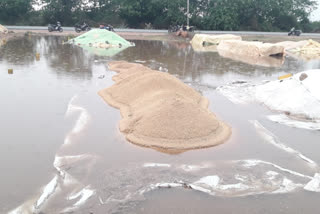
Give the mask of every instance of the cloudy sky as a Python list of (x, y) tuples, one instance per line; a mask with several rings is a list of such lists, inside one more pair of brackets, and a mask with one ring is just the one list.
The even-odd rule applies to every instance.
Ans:
[(310, 17), (311, 20), (314, 21), (320, 21), (320, 0), (317, 0), (318, 4), (318, 9), (313, 12)]

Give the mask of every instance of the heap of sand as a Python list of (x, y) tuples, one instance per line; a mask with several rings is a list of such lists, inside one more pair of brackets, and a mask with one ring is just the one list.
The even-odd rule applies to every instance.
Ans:
[(119, 73), (112, 78), (116, 83), (112, 86), (106, 89), (101, 90), (99, 94), (107, 103), (119, 109), (123, 118), (120, 122), (119, 128), (126, 136), (127, 140), (135, 144), (148, 147), (168, 149), (179, 149), (183, 150), (208, 147), (223, 143), (228, 139), (231, 133), (231, 128), (223, 122), (219, 121), (213, 113), (208, 110), (208, 100), (200, 95), (200, 94), (170, 74), (152, 70), (140, 64), (131, 63), (120, 61), (109, 63), (109, 69)]

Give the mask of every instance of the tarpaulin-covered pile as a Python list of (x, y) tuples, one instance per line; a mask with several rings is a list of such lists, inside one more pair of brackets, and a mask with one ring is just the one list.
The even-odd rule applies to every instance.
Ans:
[(273, 111), (279, 111), (280, 114), (268, 115), (267, 118), (272, 121), (278, 123), (292, 127), (313, 130), (320, 130), (320, 69), (313, 70), (309, 70), (292, 75), (287, 75), (279, 77), (280, 80), (276, 80), (268, 82), (265, 81), (258, 83), (242, 81), (236, 81), (226, 85), (220, 86), (217, 90), (225, 96), (232, 102), (236, 104), (247, 104), (255, 101), (263, 104)]
[(125, 49), (128, 47), (134, 46), (134, 43), (132, 43), (119, 36), (119, 35), (113, 32), (105, 30), (106, 29), (94, 29), (69, 41), (69, 43), (78, 45), (85, 49), (86, 50), (94, 54), (104, 56), (112, 56)]
[(219, 55), (223, 57), (228, 58), (233, 60), (242, 62), (247, 64), (254, 65), (262, 66), (267, 67), (280, 67), (282, 66), (284, 62), (284, 58), (282, 57), (271, 57), (267, 56), (259, 57), (249, 57), (246, 55), (241, 55), (228, 52), (220, 51), (219, 50)]
[(219, 44), (217, 48), (219, 52), (229, 52), (233, 54), (241, 55), (249, 57), (274, 56), (277, 55), (283, 55), (284, 53), (284, 47), (276, 44), (257, 42), (246, 41), (228, 40), (224, 40), (219, 43)]
[(211, 44), (212, 45), (217, 45), (223, 40), (242, 40), (241, 36), (232, 35), (232, 34), (214, 35), (200, 34), (196, 34), (191, 41), (192, 44), (202, 45), (203, 46), (207, 46)]
[(214, 35), (200, 34), (196, 34), (191, 41), (192, 46), (195, 51), (205, 51), (203, 52), (210, 51), (216, 51), (216, 46), (223, 40), (242, 40), (241, 36), (231, 35), (232, 34)]
[(130, 47), (134, 45), (117, 34), (113, 32), (102, 29), (94, 29), (75, 38), (70, 41), (73, 42), (78, 45), (85, 45), (95, 47), (105, 48), (111, 46), (120, 46), (118, 45)]
[(293, 49), (299, 48), (307, 44), (308, 42), (307, 40), (303, 40), (301, 41), (285, 41), (276, 43), (276, 44), (284, 47), (285, 51), (286, 52), (287, 52)]
[(313, 40), (302, 40), (304, 41), (295, 42), (291, 42), (289, 41), (277, 43), (278, 44), (284, 46), (285, 49), (287, 54), (291, 55), (294, 54), (295, 56), (300, 57), (307, 60), (312, 59), (319, 59), (320, 57), (320, 43)]
[(320, 119), (320, 68), (315, 70), (311, 70), (298, 73), (291, 77), (283, 80), (272, 81), (262, 85), (256, 86), (255, 91), (255, 98), (266, 105), (271, 109), (286, 112), (292, 115), (301, 116), (307, 118), (316, 119)]
[(246, 41), (232, 40), (224, 40), (220, 42), (217, 48), (218, 51), (221, 56), (249, 64), (270, 67), (280, 67), (283, 63), (283, 57), (278, 57), (276, 58), (272, 56), (283, 56), (284, 52), (284, 46), (269, 43), (255, 42)]
[(8, 29), (3, 26), (0, 24), (0, 33), (8, 33)]

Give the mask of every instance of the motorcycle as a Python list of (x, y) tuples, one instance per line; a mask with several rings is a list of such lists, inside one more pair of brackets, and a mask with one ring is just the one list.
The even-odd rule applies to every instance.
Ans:
[(79, 33), (82, 31), (90, 31), (91, 29), (88, 24), (85, 23), (81, 25), (80, 24), (76, 24), (75, 26), (75, 30), (78, 34)]
[(48, 26), (48, 30), (49, 32), (56, 31), (63, 32), (63, 29), (60, 22), (57, 22), (57, 24), (49, 24)]
[(98, 28), (103, 29), (110, 31), (115, 32), (113, 26), (108, 24), (109, 25), (104, 26), (106, 25), (100, 25), (100, 27)]
[(195, 29), (194, 26), (177, 25), (176, 25), (174, 26), (170, 26), (168, 30), (169, 33), (173, 32), (184, 31), (190, 32), (194, 32)]
[(289, 31), (288, 36), (300, 36), (302, 32), (301, 30), (296, 30), (293, 28)]
[(179, 30), (183, 27), (179, 25), (174, 25), (176, 26), (170, 26), (168, 30), (169, 33), (174, 32), (180, 31)]

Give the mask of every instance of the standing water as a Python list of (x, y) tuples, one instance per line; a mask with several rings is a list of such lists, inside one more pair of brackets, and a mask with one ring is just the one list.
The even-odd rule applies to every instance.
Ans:
[[(63, 44), (64, 37), (44, 37), (34, 36), (12, 40), (0, 48), (0, 96), (1, 100), (0, 115), (0, 169), (1, 173), (0, 186), (0, 213), (184, 213), (269, 213), (315, 213), (320, 195), (316, 192), (320, 160), (318, 153), (320, 146), (320, 131), (294, 128), (272, 122), (265, 117), (276, 113), (257, 103), (234, 104), (221, 94), (216, 88), (235, 81), (260, 82), (264, 80), (274, 80), (287, 73), (296, 73), (309, 69), (320, 68), (320, 61), (306, 62), (291, 58), (286, 58), (282, 66), (275, 68), (250, 65), (220, 57), (217, 53), (196, 53), (188, 43), (182, 43), (151, 41), (134, 41), (136, 46), (125, 50), (114, 56), (105, 57), (92, 55), (78, 47)], [(211, 148), (171, 153), (141, 147), (128, 143), (118, 129), (118, 123), (121, 118), (119, 111), (108, 105), (98, 96), (96, 92), (113, 84), (111, 78), (115, 73), (107, 69), (107, 61), (122, 60), (141, 63), (156, 70), (172, 74), (204, 95), (210, 102), (210, 110), (232, 127), (232, 136), (226, 143)], [(40, 60), (35, 56), (40, 53)], [(13, 69), (12, 73), (7, 69)]]

